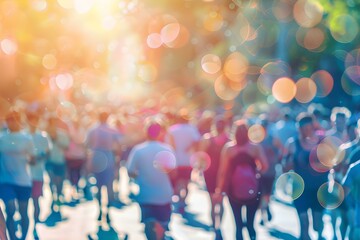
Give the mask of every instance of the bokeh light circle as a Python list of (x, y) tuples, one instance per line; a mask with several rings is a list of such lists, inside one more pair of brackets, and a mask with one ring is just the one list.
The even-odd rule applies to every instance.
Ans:
[(345, 67), (347, 68), (351, 66), (360, 66), (360, 49), (355, 49), (350, 52), (345, 54)]
[(262, 142), (264, 140), (265, 136), (265, 131), (264, 127), (260, 124), (255, 124), (251, 126), (250, 126), (248, 130), (248, 137), (250, 141), (257, 144)]
[(224, 64), (223, 71), (226, 77), (235, 82), (240, 82), (244, 80), (245, 75), (246, 75), (249, 64), (247, 58), (244, 56), (239, 52), (234, 52), (229, 55), (226, 59), (225, 63)]
[(287, 103), (291, 101), (295, 96), (297, 91), (296, 86), (296, 85), (292, 79), (285, 77), (281, 78), (279, 78), (273, 85), (272, 90), (272, 94), (277, 101), (283, 103)]
[(293, 2), (290, 0), (275, 0), (274, 2), (273, 0), (273, 5), (272, 10), (275, 17), (280, 21), (285, 22), (290, 22), (288, 21), (292, 20), (292, 16)]
[(313, 79), (317, 87), (317, 92), (316, 96), (319, 97), (326, 97), (332, 90), (334, 85), (334, 81), (333, 78), (330, 73), (325, 70), (318, 70), (312, 74), (311, 79)]
[(313, 1), (305, 0), (297, 0), (294, 6), (293, 13), (295, 21), (301, 26), (303, 27), (310, 28), (315, 26), (319, 23), (321, 22), (323, 15), (323, 8), (321, 4)]
[(155, 155), (155, 158), (153, 163), (155, 168), (160, 170), (160, 171), (168, 173), (176, 167), (176, 160), (175, 156), (172, 152), (168, 151), (161, 151)]
[(65, 74), (60, 74), (55, 77), (55, 82), (57, 87), (62, 90), (66, 90), (70, 89), (73, 85), (74, 79), (73, 81), (73, 76), (69, 73), (63, 73)]
[(359, 96), (360, 94), (360, 76), (358, 75), (359, 71), (360, 71), (359, 66), (349, 66), (344, 72), (341, 79), (341, 85), (343, 89), (348, 95), (355, 96)]
[(203, 25), (206, 30), (211, 31), (211, 32), (220, 30), (224, 23), (222, 15), (221, 16), (220, 12), (214, 11), (209, 11), (205, 18), (203, 22)]
[(199, 151), (194, 153), (193, 153), (190, 158), (190, 162), (192, 167), (195, 169), (202, 171), (203, 171), (207, 170), (210, 166), (211, 162), (211, 159), (207, 152)]
[[(324, 157), (322, 159), (323, 162), (321, 162), (318, 156), (319, 155), (320, 155), (320, 153), (325, 155), (326, 154), (321, 151), (328, 145), (324, 145), (322, 149), (319, 150), (319, 154), (318, 155), (318, 147), (315, 147), (310, 151), (309, 160), (310, 167), (315, 171), (319, 173), (324, 173), (328, 171), (332, 168), (332, 163), (331, 165), (332, 160), (333, 159), (329, 160)], [(326, 164), (328, 165), (325, 165)]]
[(338, 15), (330, 21), (329, 28), (334, 39), (339, 42), (342, 43), (349, 43), (355, 39), (359, 32), (359, 26), (356, 20), (352, 16), (348, 15)]
[(42, 65), (48, 70), (52, 70), (55, 69), (56, 65), (57, 65), (57, 61), (56, 57), (52, 54), (47, 54), (43, 57), (42, 61)]
[(325, 166), (329, 168), (331, 168), (336, 165), (343, 160), (345, 156), (345, 152), (339, 152), (339, 148), (342, 143), (344, 143), (338, 138), (333, 136), (329, 136), (325, 138), (324, 138), (318, 146), (316, 151), (317, 153), (317, 157), (321, 163)]
[(148, 35), (147, 40), (147, 45), (151, 48), (157, 48), (161, 47), (161, 46), (163, 43), (161, 39), (161, 35), (158, 33), (152, 33)]
[(203, 56), (201, 60), (201, 64), (202, 68), (205, 72), (210, 74), (214, 74), (220, 71), (221, 67), (221, 61), (220, 57), (214, 54), (208, 54), (204, 56)]
[(232, 81), (229, 79), (224, 75), (221, 75), (215, 80), (214, 85), (214, 89), (217, 96), (223, 100), (232, 100), (236, 98), (239, 94), (239, 91), (234, 90), (231, 85)]
[(290, 68), (289, 68), (288, 64), (282, 61), (276, 61), (274, 62), (270, 62), (266, 64), (262, 67), (260, 71), (260, 75), (257, 82), (257, 86), (260, 92), (266, 95), (272, 94), (271, 93), (273, 84), (274, 84), (277, 79), (288, 76), (290, 72)]
[(288, 172), (280, 175), (275, 184), (275, 192), (277, 196), (284, 197), (291, 197), (292, 201), (300, 197), (304, 191), (305, 187), (304, 181), (300, 175), (294, 172)]
[(312, 79), (308, 78), (300, 78), (296, 83), (296, 89), (297, 89), (295, 97), (298, 102), (303, 103), (307, 103), (313, 100), (313, 99), (316, 95), (317, 89), (317, 87), (315, 83)]
[(319, 187), (317, 194), (317, 197), (319, 202), (325, 209), (329, 209), (330, 210), (335, 209), (340, 206), (343, 201), (345, 196), (343, 187), (338, 183), (336, 181), (333, 181), (325, 183)]

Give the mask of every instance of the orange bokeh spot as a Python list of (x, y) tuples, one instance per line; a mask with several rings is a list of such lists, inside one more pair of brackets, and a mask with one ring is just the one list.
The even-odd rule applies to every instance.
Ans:
[(320, 3), (317, 3), (313, 1), (305, 0), (300, 0), (296, 2), (294, 6), (293, 13), (295, 20), (299, 25), (306, 28), (310, 28), (315, 26), (319, 23), (321, 22), (323, 15), (323, 8)]
[(312, 74), (311, 79), (313, 79), (317, 87), (317, 92), (316, 96), (319, 97), (324, 97), (328, 95), (331, 91), (333, 88), (334, 82), (333, 78), (330, 73), (324, 70), (319, 70)]
[(287, 103), (291, 101), (295, 96), (297, 91), (296, 85), (292, 79), (285, 77), (281, 78), (279, 78), (274, 84), (272, 88), (272, 93), (275, 99), (280, 102), (283, 103)]
[(317, 89), (317, 87), (315, 83), (312, 79), (308, 78), (300, 78), (296, 83), (296, 89), (297, 89), (295, 97), (297, 101), (301, 102), (302, 103), (307, 103), (313, 100), (313, 99), (316, 95)]

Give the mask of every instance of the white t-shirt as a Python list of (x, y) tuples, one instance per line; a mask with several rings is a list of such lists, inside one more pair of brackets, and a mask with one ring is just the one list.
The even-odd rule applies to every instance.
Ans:
[(158, 153), (165, 152), (170, 152), (170, 154), (174, 154), (171, 147), (168, 145), (160, 142), (154, 141), (148, 141), (141, 144), (136, 145), (131, 151), (128, 159), (127, 168), (129, 173), (137, 173), (136, 182), (139, 186), (140, 190), (136, 200), (140, 203), (147, 204), (161, 205), (166, 204), (171, 202), (173, 191), (170, 180), (167, 174), (158, 168), (156, 168), (156, 158)]
[(45, 168), (45, 161), (46, 161), (48, 157), (47, 156), (50, 151), (51, 147), (52, 146), (51, 141), (47, 133), (43, 131), (37, 131), (34, 133), (28, 133), (32, 136), (33, 142), (35, 146), (36, 155), (35, 160), (36, 158), (35, 164), (30, 166), (31, 174), (33, 180), (39, 181), (43, 181), (43, 175)]
[(3, 133), (0, 137), (0, 183), (6, 183), (21, 186), (32, 187), (32, 182), (29, 165), (28, 163), (31, 156), (35, 156), (36, 153), (33, 141), (31, 137), (28, 133), (22, 131), (20, 132), (14, 132), (16, 133), (7, 132)]
[(169, 143), (172, 141), (170, 139), (172, 135), (175, 145), (175, 154), (177, 162), (177, 166), (191, 166), (190, 159), (191, 155), (191, 151), (190, 150), (193, 144), (201, 139), (201, 135), (196, 127), (190, 124), (175, 124), (169, 128), (167, 137), (166, 138), (166, 142)]

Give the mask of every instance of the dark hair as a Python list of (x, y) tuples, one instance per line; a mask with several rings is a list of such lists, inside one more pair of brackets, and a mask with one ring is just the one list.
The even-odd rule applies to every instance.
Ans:
[(236, 142), (237, 145), (242, 146), (249, 142), (248, 131), (248, 124), (246, 120), (242, 119), (235, 122), (234, 123), (234, 130), (235, 128), (234, 134), (234, 138)]
[(306, 112), (302, 112), (297, 116), (296, 120), (297, 120), (298, 127), (301, 127), (308, 124), (312, 124), (313, 122), (313, 115)]

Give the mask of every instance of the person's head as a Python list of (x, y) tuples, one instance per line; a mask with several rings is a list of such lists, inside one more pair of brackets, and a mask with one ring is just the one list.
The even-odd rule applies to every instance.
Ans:
[(8, 129), (12, 132), (17, 132), (21, 130), (21, 117), (20, 113), (14, 110), (12, 110), (6, 115), (5, 119)]
[(337, 131), (342, 132), (344, 131), (346, 127), (346, 123), (349, 118), (350, 118), (351, 114), (351, 113), (347, 108), (343, 107), (334, 107), (332, 110), (331, 117), (331, 121), (334, 125)]
[(110, 113), (108, 111), (104, 110), (103, 110), (99, 112), (98, 118), (101, 124), (102, 122), (102, 124), (106, 123), (110, 115)]
[(222, 116), (216, 116), (213, 120), (213, 128), (216, 133), (216, 134), (220, 134), (224, 132), (226, 129), (227, 124), (226, 119)]
[(238, 121), (234, 122), (234, 140), (235, 140), (237, 145), (242, 146), (249, 142), (248, 131), (248, 124), (246, 120), (244, 119), (240, 119), (242, 120), (236, 120)]
[(40, 117), (38, 113), (36, 112), (28, 112), (26, 113), (26, 117), (29, 127), (32, 128), (36, 128), (38, 125)]
[(349, 140), (352, 141), (359, 137), (360, 133), (360, 119), (356, 120), (354, 119), (352, 119), (348, 121), (347, 126), (347, 133), (349, 137)]
[(300, 133), (303, 138), (311, 137), (315, 132), (314, 120), (313, 115), (309, 114), (305, 112), (301, 112), (297, 117), (297, 125)]
[(146, 136), (148, 140), (159, 140), (164, 130), (164, 126), (162, 122), (158, 119), (149, 118), (145, 120), (145, 130)]

